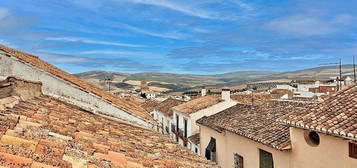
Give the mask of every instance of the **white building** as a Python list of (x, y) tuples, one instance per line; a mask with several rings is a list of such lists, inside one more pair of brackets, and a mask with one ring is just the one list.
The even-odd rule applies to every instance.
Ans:
[[(186, 146), (192, 150), (193, 152), (200, 151), (199, 144), (194, 144), (192, 141), (189, 144), (189, 137), (194, 136), (199, 133), (199, 128), (196, 124), (196, 120), (204, 116), (209, 116), (235, 105), (238, 102), (231, 100), (230, 95), (230, 89), (222, 89), (222, 95), (205, 95), (205, 89), (202, 90), (202, 96), (185, 103), (179, 105), (172, 108), (173, 110), (173, 122), (172, 129), (174, 132), (173, 138), (180, 144)], [(199, 140), (195, 142), (199, 143)]]
[(169, 98), (159, 103), (154, 107), (154, 110), (150, 113), (157, 122), (159, 124), (154, 128), (158, 131), (164, 134), (169, 134), (173, 131), (171, 131), (171, 127), (173, 119), (172, 117), (173, 115), (172, 107), (179, 105), (185, 102), (178, 100), (170, 98)]

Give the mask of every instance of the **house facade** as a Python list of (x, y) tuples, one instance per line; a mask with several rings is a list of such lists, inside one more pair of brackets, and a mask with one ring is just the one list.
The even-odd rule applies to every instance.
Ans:
[(173, 107), (181, 104), (185, 102), (178, 100), (170, 98), (169, 98), (159, 103), (154, 107), (154, 110), (150, 113), (157, 122), (158, 123), (155, 129), (163, 134), (166, 134), (172, 136), (171, 131), (171, 126), (173, 122), (173, 117), (172, 119), (173, 113), (173, 112), (171, 108)]
[(286, 168), (289, 167), (289, 152), (291, 148), (289, 137), (289, 128), (279, 123), (276, 119), (284, 115), (292, 108), (299, 110), (303, 109), (306, 104), (305, 103), (285, 101), (271, 101), (261, 105), (250, 105), (238, 104), (211, 116), (201, 118), (197, 122), (200, 126), (200, 130), (201, 154), (208, 159), (216, 162), (222, 167), (235, 167), (239, 168), (246, 167), (256, 167), (263, 168), (282, 167)]
[(201, 118), (197, 122), (200, 127), (200, 149), (201, 155), (223, 167), (248, 168), (252, 167), (267, 168), (338, 168), (348, 168), (357, 167), (357, 127), (355, 127), (357, 122), (357, 85), (342, 91), (322, 102), (318, 103), (310, 103), (299, 101), (271, 101), (261, 105), (246, 105), (238, 104), (214, 115)]
[(199, 133), (199, 128), (196, 124), (196, 120), (205, 116), (209, 116), (217, 113), (218, 112), (235, 105), (237, 103), (230, 98), (230, 89), (223, 89), (221, 95), (204, 95), (205, 91), (202, 91), (203, 95), (200, 97), (174, 107), (173, 108), (173, 117), (172, 132), (174, 133), (173, 137), (175, 141), (182, 145), (187, 147), (195, 152), (199, 150), (198, 147), (200, 146), (198, 144), (194, 144), (194, 142), (189, 143), (189, 137), (193, 136)]

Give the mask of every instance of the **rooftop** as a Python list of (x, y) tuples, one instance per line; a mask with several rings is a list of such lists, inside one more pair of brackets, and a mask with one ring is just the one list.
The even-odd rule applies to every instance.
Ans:
[(261, 105), (250, 105), (238, 104), (220, 112), (211, 116), (206, 116), (196, 121), (199, 124), (211, 128), (219, 132), (227, 131), (236, 134), (279, 150), (286, 150), (290, 149), (290, 142), (289, 127), (282, 124), (276, 121), (280, 117), (288, 113), (302, 110), (306, 105), (305, 103), (284, 101), (271, 101)]
[(195, 144), (198, 145), (200, 144), (200, 133), (197, 133), (187, 138), (189, 139), (189, 140)]
[[(0, 111), (0, 166), (11, 167), (59, 167), (64, 168), (77, 167), (84, 168), (137, 167), (216, 167), (213, 163), (206, 160), (198, 156), (186, 149), (172, 142), (168, 137), (156, 132), (128, 124), (118, 122), (113, 118), (98, 116), (73, 106), (45, 96), (41, 96), (25, 101), (21, 101), (19, 97), (11, 97), (12, 102), (7, 100), (6, 109)], [(0, 103), (6, 102), (2, 98)]]
[(290, 126), (307, 129), (332, 135), (354, 140), (357, 140), (357, 86), (356, 84), (344, 90), (343, 90), (328, 98), (324, 101), (320, 103), (311, 105), (306, 110), (296, 113), (292, 113), (281, 118), (278, 120)]
[(174, 107), (172, 108), (174, 109), (181, 112), (188, 114), (194, 113), (198, 111), (209, 107), (219, 103), (223, 101), (221, 98), (221, 95), (206, 95), (208, 96), (203, 96), (184, 103)]
[(155, 109), (169, 116), (172, 116), (173, 114), (173, 112), (171, 108), (181, 104), (185, 102), (178, 100), (177, 100), (170, 98), (167, 99), (160, 103), (155, 107)]
[(233, 94), (235, 95), (231, 95), (231, 99), (240, 103), (241, 104), (252, 104), (253, 101), (253, 104), (262, 104), (272, 99), (273, 99), (273, 95), (269, 94)]
[(145, 109), (148, 113), (152, 112), (158, 104), (159, 103), (153, 100), (148, 100), (141, 104), (141, 107)]
[(84, 90), (92, 93), (99, 96), (105, 100), (114, 104), (123, 110), (140, 117), (145, 119), (152, 120), (152, 117), (142, 108), (131, 102), (123, 100), (111, 94), (88, 83), (83, 81), (75, 76), (68, 73), (42, 60), (35, 56), (19, 51), (12, 49), (2, 45), (0, 45), (0, 50), (11, 56), (18, 58), (21, 61), (32, 65), (62, 79), (75, 85)]

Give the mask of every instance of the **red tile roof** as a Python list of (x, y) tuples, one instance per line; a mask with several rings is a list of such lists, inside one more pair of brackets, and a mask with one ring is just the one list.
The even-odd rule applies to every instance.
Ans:
[(289, 149), (290, 142), (289, 127), (282, 124), (275, 120), (286, 114), (304, 109), (307, 104), (295, 102), (281, 101), (272, 101), (266, 103), (262, 105), (250, 105), (238, 104), (211, 116), (206, 116), (196, 121), (201, 125), (206, 126), (219, 132), (226, 131), (236, 134), (279, 150), (285, 150)]
[(123, 110), (140, 117), (145, 119), (152, 120), (152, 117), (142, 108), (135, 104), (121, 99), (86, 82), (80, 79), (75, 76), (68, 73), (42, 60), (35, 56), (19, 51), (12, 49), (2, 45), (0, 45), (0, 50), (4, 52), (9, 55), (16, 57), (22, 62), (30, 64), (51, 74), (71, 83), (81, 88), (86, 91), (90, 92), (97, 95), (105, 100), (114, 104)]
[(168, 137), (156, 132), (150, 130), (119, 122), (84, 111), (76, 107), (45, 96), (35, 98), (25, 101), (21, 101), (12, 108), (7, 108), (4, 110), (0, 110), (0, 166), (11, 167), (51, 167), (66, 168), (77, 167), (86, 168), (145, 167), (188, 167), (192, 168), (209, 167), (216, 167), (213, 163), (191, 152), (187, 149), (176, 144)]
[(178, 100), (177, 100), (170, 98), (167, 99), (160, 103), (155, 107), (155, 109), (169, 116), (172, 116), (173, 114), (173, 112), (171, 108), (181, 104), (185, 102)]
[(203, 96), (184, 103), (174, 107), (172, 108), (175, 110), (188, 114), (194, 113), (200, 110), (205, 109), (209, 107), (219, 103), (223, 101), (221, 98), (221, 95), (206, 95), (208, 96)]
[(357, 140), (357, 85), (356, 85), (349, 87), (349, 88), (339, 92), (320, 103), (309, 106), (306, 110), (296, 113), (292, 113), (281, 118), (278, 120), (290, 126), (312, 130), (349, 139)]

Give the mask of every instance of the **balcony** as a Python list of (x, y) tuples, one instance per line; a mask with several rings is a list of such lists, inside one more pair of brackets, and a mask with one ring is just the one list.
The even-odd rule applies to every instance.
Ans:
[(188, 141), (187, 137), (183, 136), (185, 135), (183, 130), (179, 128), (177, 128), (177, 126), (173, 124), (171, 126), (171, 131), (178, 137), (184, 141), (184, 143), (187, 143)]

